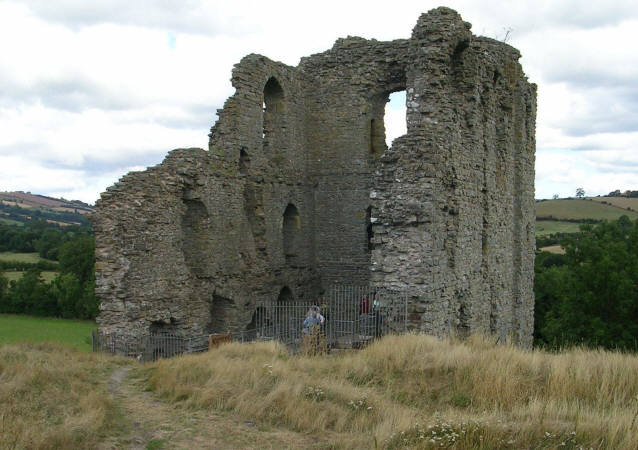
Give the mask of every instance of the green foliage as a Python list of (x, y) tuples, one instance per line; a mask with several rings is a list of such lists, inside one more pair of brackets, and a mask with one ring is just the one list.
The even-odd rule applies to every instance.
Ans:
[(4, 276), (2, 272), (0, 272), (0, 304), (2, 304), (4, 298), (6, 297), (8, 288), (8, 279)]
[(49, 287), (41, 277), (39, 269), (30, 269), (16, 282), (11, 282), (8, 294), (3, 296), (0, 306), (0, 312), (9, 313), (22, 313), (37, 316), (57, 315), (57, 307), (55, 299), (52, 295)]
[(638, 350), (638, 221), (632, 223), (628, 217), (624, 216), (613, 222), (604, 222), (598, 226), (583, 226), (581, 235), (563, 240), (562, 244), (567, 254), (549, 256), (541, 253), (537, 259), (535, 289), (536, 298), (535, 317), (535, 339), (537, 344), (555, 346), (581, 344), (614, 348)]
[(60, 270), (62, 274), (71, 273), (76, 274), (81, 284), (94, 278), (94, 241), (92, 236), (80, 236), (75, 239), (65, 243), (59, 248), (59, 254)]
[[(31, 242), (41, 255), (59, 259), (59, 263), (40, 259), (36, 253), (25, 253), (17, 254), (8, 252), (0, 254), (0, 270), (27, 270), (19, 280), (10, 282), (6, 291), (0, 298), (0, 312), (44, 316), (53, 316), (69, 318), (92, 319), (97, 315), (99, 305), (94, 293), (94, 241), (89, 229), (80, 227), (52, 228), (42, 223), (31, 223), (26, 226), (27, 230), (24, 234), (17, 230), (9, 230), (10, 241)], [(41, 276), (41, 270), (59, 270), (60, 274), (52, 283), (46, 283)], [(0, 236), (0, 245), (4, 242)], [(0, 225), (0, 235), (3, 230)]]

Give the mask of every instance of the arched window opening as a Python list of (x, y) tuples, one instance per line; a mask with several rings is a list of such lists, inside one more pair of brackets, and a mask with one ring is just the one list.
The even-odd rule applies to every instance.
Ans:
[(277, 302), (280, 303), (290, 302), (294, 300), (294, 297), (292, 291), (287, 286), (283, 286), (278, 296)]
[(183, 199), (185, 207), (185, 211), (182, 217), (181, 226), (183, 234), (182, 249), (186, 265), (194, 275), (199, 276), (205, 275), (205, 262), (209, 256), (208, 249), (207, 236), (209, 232), (209, 223), (210, 217), (204, 203), (198, 199), (187, 199)]
[(239, 166), (239, 170), (240, 174), (246, 175), (250, 166), (250, 159), (248, 154), (244, 149), (240, 149)]
[(265, 148), (273, 144), (273, 139), (283, 124), (281, 118), (283, 111), (284, 92), (279, 83), (274, 77), (271, 77), (264, 86), (263, 99), (263, 124), (262, 135), (264, 147)]
[(283, 225), (282, 229), (283, 235), (283, 249), (285, 258), (287, 263), (293, 263), (299, 255), (300, 237), (301, 226), (299, 214), (297, 208), (292, 204), (288, 204), (283, 215)]
[(384, 122), (384, 130), (385, 144), (390, 147), (394, 139), (407, 133), (407, 124), (406, 115), (407, 111), (406, 102), (406, 90), (399, 91), (390, 93), (385, 107)]
[(366, 210), (366, 235), (367, 249), (369, 253), (374, 247), (373, 240), (374, 235), (372, 225), (372, 208), (370, 205)]
[(229, 331), (229, 319), (233, 316), (232, 311), (235, 307), (233, 300), (216, 294), (213, 294), (211, 301), (210, 312), (210, 321), (207, 327), (207, 331), (209, 334), (224, 333)]

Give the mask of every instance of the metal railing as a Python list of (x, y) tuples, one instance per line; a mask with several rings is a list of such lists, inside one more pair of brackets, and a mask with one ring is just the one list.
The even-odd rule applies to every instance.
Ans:
[[(318, 310), (323, 318), (320, 330), (328, 347), (353, 348), (362, 347), (375, 338), (392, 333), (401, 333), (407, 331), (407, 295), (402, 292), (383, 289), (373, 289), (367, 286), (332, 286), (325, 297), (312, 302), (306, 301), (279, 302), (275, 301), (261, 302), (256, 305), (251, 323), (246, 330), (231, 333), (233, 342), (248, 342), (270, 340), (278, 340), (291, 347), (299, 347), (308, 328), (304, 329), (304, 322), (311, 309)], [(94, 352), (103, 352), (136, 358), (143, 362), (185, 354), (207, 351), (209, 347), (209, 335), (185, 336), (163, 332), (140, 335), (117, 333), (102, 333), (95, 330), (92, 334), (92, 348)]]
[(267, 340), (278, 340), (290, 345), (298, 345), (304, 337), (304, 321), (312, 308), (316, 307), (324, 318), (321, 328), (328, 345), (334, 347), (356, 347), (364, 345), (374, 338), (391, 333), (399, 333), (407, 331), (407, 296), (402, 292), (383, 290), (374, 290), (366, 286), (333, 286), (328, 293), (327, 298), (321, 298), (313, 302), (281, 302), (271, 301), (258, 304), (253, 317), (254, 328), (249, 330), (255, 334), (254, 339)]
[(151, 333), (141, 336), (137, 335), (133, 336), (115, 333), (101, 333), (97, 331), (92, 331), (92, 351), (97, 352), (102, 352), (135, 358), (144, 362), (157, 360), (159, 358), (168, 358), (183, 354), (197, 353), (208, 350), (208, 335), (193, 336), (186, 338), (178, 335), (167, 333)]

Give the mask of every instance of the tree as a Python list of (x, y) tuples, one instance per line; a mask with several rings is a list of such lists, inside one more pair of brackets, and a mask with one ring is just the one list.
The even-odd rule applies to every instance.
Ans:
[(552, 197), (552, 199), (556, 200), (560, 197), (559, 196), (558, 194), (554, 194)]
[(81, 284), (94, 279), (94, 241), (93, 236), (79, 236), (65, 243), (59, 248), (58, 257), (60, 265), (60, 270), (62, 274), (71, 273), (75, 274)]
[(43, 280), (38, 269), (30, 269), (16, 282), (11, 281), (9, 291), (2, 305), (2, 312), (43, 316), (54, 316), (58, 315), (57, 305), (50, 288)]
[(585, 194), (585, 192), (584, 188), (580, 187), (576, 189), (576, 197), (579, 198), (584, 198)]
[[(0, 272), (0, 305), (2, 304), (7, 294), (9, 284), (7, 278), (2, 274), (4, 273)], [(1, 306), (0, 309), (1, 311)]]
[(598, 226), (584, 225), (580, 236), (564, 240), (562, 244), (566, 251), (564, 263), (548, 264), (542, 257), (536, 268), (535, 292), (536, 296), (535, 327), (536, 343), (559, 346), (579, 343), (609, 348), (638, 349), (638, 221), (633, 223), (625, 215), (618, 220), (610, 223), (604, 222)]
[(83, 292), (82, 285), (75, 274), (67, 273), (59, 276), (55, 279), (52, 285), (53, 293), (56, 299), (59, 312), (65, 318), (84, 318), (82, 302), (83, 296)]

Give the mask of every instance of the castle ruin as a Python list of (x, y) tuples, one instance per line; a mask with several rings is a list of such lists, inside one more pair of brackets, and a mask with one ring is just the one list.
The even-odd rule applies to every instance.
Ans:
[[(384, 42), (353, 37), (337, 40), (331, 50), (302, 59), (296, 68), (251, 53), (235, 66), (231, 78), (236, 93), (227, 100), (210, 132), (209, 148), (172, 150), (161, 164), (141, 172), (129, 173), (102, 195), (92, 219), (96, 242), (96, 292), (102, 303), (98, 323), (101, 331), (123, 333), (133, 337), (160, 328), (183, 334), (223, 332), (248, 328), (257, 302), (267, 300), (313, 299), (331, 284), (365, 285), (402, 290), (409, 295), (409, 323), (412, 328), (435, 334), (484, 332), (511, 337), (522, 346), (531, 346), (533, 325), (534, 197), (536, 86), (528, 82), (519, 64), (520, 53), (505, 43), (471, 34), (469, 25), (452, 9), (438, 8), (420, 16), (410, 38)], [(391, 92), (406, 91), (407, 133), (385, 147), (384, 108)]]

